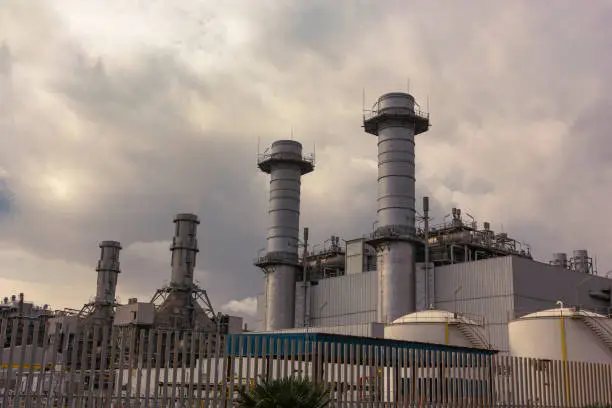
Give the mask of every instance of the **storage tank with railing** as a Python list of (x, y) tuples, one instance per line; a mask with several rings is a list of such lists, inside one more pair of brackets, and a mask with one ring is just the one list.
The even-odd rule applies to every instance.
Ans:
[(483, 318), (442, 310), (431, 309), (405, 315), (385, 326), (385, 338), (398, 340), (450, 345), (454, 346), (486, 349), (490, 348), (488, 337), (485, 327)]
[(516, 356), (552, 360), (561, 360), (598, 363), (612, 363), (612, 319), (604, 315), (574, 308), (555, 308), (526, 315), (510, 322), (508, 326), (510, 355)]

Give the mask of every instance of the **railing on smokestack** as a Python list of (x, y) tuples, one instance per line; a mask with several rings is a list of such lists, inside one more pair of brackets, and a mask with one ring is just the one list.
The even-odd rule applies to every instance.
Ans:
[[(380, 101), (377, 101), (371, 109), (363, 109), (363, 120), (366, 121), (380, 115), (383, 110), (379, 109), (378, 105), (379, 105)], [(430, 116), (429, 112), (426, 112), (420, 109), (415, 102), (414, 111), (414, 115), (418, 118), (429, 120)], [(393, 113), (383, 113), (386, 115), (393, 116)]]
[(262, 153), (258, 153), (257, 158), (257, 163), (258, 165), (266, 161), (271, 159), (282, 160), (302, 160), (307, 162), (315, 166), (316, 158), (315, 153), (303, 154), (300, 156), (293, 153), (275, 153), (273, 154), (269, 152), (269, 149), (265, 149), (267, 150)]

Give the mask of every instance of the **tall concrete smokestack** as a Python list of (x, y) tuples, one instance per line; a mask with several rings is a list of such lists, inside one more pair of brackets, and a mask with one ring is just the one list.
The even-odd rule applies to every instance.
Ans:
[(265, 330), (274, 330), (290, 328), (294, 327), (296, 277), (300, 267), (298, 255), (301, 181), (301, 176), (314, 171), (314, 159), (303, 157), (301, 143), (291, 140), (280, 140), (274, 142), (269, 150), (258, 158), (258, 166), (260, 170), (270, 175), (269, 223), (266, 255), (258, 259), (254, 264), (263, 270), (266, 276), (265, 300), (266, 304)]
[(111, 317), (116, 301), (116, 289), (118, 278), (120, 271), (119, 253), (122, 248), (119, 242), (115, 241), (103, 241), (98, 245), (101, 249), (101, 253), (96, 270), (98, 274), (96, 297), (94, 303), (94, 310), (97, 317)]
[(415, 171), (414, 136), (429, 129), (429, 117), (415, 109), (415, 99), (411, 94), (395, 92), (382, 95), (374, 105), (371, 114), (364, 118), (364, 128), (366, 132), (378, 136), (378, 223), (372, 237), (371, 243), (377, 250), (378, 298), (378, 322), (388, 323), (416, 309), (415, 294), (415, 262), (414, 258), (415, 222)]
[(174, 218), (175, 228), (175, 235), (170, 249), (172, 253), (171, 265), (172, 269), (170, 286), (181, 289), (189, 289), (193, 286), (194, 272), (198, 250), (197, 237), (197, 227), (200, 222), (196, 214), (179, 214)]

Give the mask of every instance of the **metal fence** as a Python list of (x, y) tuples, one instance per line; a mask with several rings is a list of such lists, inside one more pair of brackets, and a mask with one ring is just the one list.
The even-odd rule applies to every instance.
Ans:
[(363, 338), (343, 336), (328, 337), (314, 333), (300, 335), (266, 334), (226, 335), (110, 327), (91, 325), (68, 328), (27, 319), (6, 319), (0, 322), (0, 338), (5, 341), (0, 360), (0, 407), (231, 407), (241, 390), (247, 390), (262, 380), (290, 376), (305, 376), (329, 386), (333, 406), (402, 407), (426, 406), (431, 407), (581, 407), (612, 402), (612, 365), (541, 360), (500, 356), (488, 351), (379, 340), (374, 344)]

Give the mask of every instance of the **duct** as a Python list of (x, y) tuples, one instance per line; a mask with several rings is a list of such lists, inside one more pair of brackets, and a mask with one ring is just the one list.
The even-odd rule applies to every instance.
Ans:
[(265, 324), (266, 330), (274, 330), (292, 328), (295, 322), (295, 289), (297, 273), (301, 267), (298, 261), (299, 229), (301, 182), (301, 176), (314, 171), (314, 160), (303, 157), (302, 152), (302, 146), (299, 142), (291, 140), (280, 140), (273, 143), (269, 150), (258, 158), (258, 166), (264, 172), (270, 174), (269, 224), (267, 242), (267, 254), (256, 261), (255, 265), (261, 268), (266, 275), (266, 315)]
[(119, 242), (115, 241), (104, 241), (99, 244), (101, 253), (96, 270), (98, 274), (96, 295), (95, 300), (95, 304), (99, 306), (106, 305), (114, 305), (116, 300), (116, 289), (118, 277), (120, 270), (119, 253), (122, 248)]
[(175, 228), (175, 234), (170, 249), (172, 252), (171, 264), (172, 270), (170, 284), (171, 287), (187, 289), (193, 286), (194, 271), (196, 264), (196, 259), (198, 251), (197, 236), (197, 227), (200, 222), (196, 214), (179, 214), (174, 218)]
[(364, 127), (365, 131), (378, 137), (378, 225), (371, 243), (377, 248), (377, 270), (379, 287), (378, 300), (378, 322), (388, 323), (408, 313), (414, 312), (416, 307), (414, 246), (412, 241), (415, 237), (415, 169), (414, 136), (428, 130), (430, 120), (415, 110), (415, 101), (413, 96), (406, 93), (393, 92), (382, 95), (374, 105), (370, 116), (364, 118)]
[(392, 322), (396, 319), (416, 310), (416, 282), (414, 258), (414, 244), (404, 241), (393, 241), (384, 246), (379, 248), (377, 256), (378, 294), (378, 321), (388, 323)]
[(573, 250), (573, 256), (571, 260), (572, 266), (573, 264), (573, 268), (576, 272), (585, 273), (591, 273), (592, 271), (590, 259), (587, 250)]
[(565, 253), (554, 253), (553, 255), (553, 259), (551, 262), (551, 264), (565, 268), (569, 267), (568, 266), (567, 254)]

